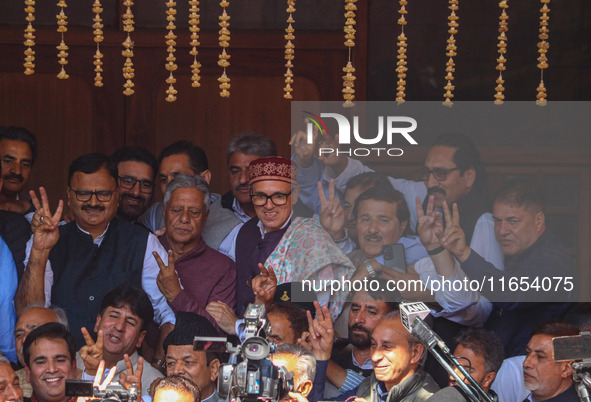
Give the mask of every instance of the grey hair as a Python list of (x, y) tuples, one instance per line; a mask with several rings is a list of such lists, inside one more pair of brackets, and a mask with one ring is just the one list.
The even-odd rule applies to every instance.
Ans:
[(294, 381), (294, 386), (296, 389), (304, 382), (308, 380), (314, 381), (316, 370), (316, 360), (312, 352), (302, 348), (301, 346), (286, 343), (278, 346), (273, 354), (274, 357), (282, 355), (294, 355), (297, 359), (296, 366), (300, 374), (300, 381), (297, 385)]
[(163, 202), (165, 209), (170, 199), (173, 191), (183, 188), (193, 188), (203, 193), (204, 197), (205, 211), (208, 212), (209, 210), (210, 198), (210, 190), (206, 180), (202, 176), (198, 175), (193, 176), (185, 174), (181, 174), (176, 177), (167, 184)]
[(55, 305), (50, 305), (47, 308), (43, 302), (39, 303), (33, 303), (25, 307), (20, 313), (19, 318), (27, 311), (33, 308), (46, 308), (54, 312), (57, 318), (56, 322), (62, 324), (69, 331), (69, 325), (67, 316), (65, 310)]
[[(406, 338), (409, 345), (409, 350), (411, 350), (418, 344), (422, 345), (420, 339), (415, 335), (405, 330)], [(401, 315), (399, 310), (389, 311), (382, 319), (383, 320), (397, 321), (401, 322)], [(427, 356), (427, 349), (423, 345), (423, 350), (419, 362), (419, 366), (423, 366)]]
[(233, 137), (228, 145), (226, 153), (227, 163), (231, 155), (236, 152), (241, 152), (247, 154), (256, 155), (260, 157), (275, 156), (277, 153), (276, 144), (268, 137), (258, 133), (252, 132), (247, 132)]
[(0, 363), (4, 363), (10, 366), (10, 368), (11, 366), (12, 368), (11, 363), (5, 356), (1, 355), (0, 356)]

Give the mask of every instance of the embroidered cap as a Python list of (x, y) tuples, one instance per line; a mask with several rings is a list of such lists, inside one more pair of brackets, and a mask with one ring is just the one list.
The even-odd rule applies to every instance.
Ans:
[(249, 184), (251, 185), (257, 182), (265, 180), (273, 180), (282, 181), (290, 183), (296, 183), (297, 173), (297, 168), (290, 159), (277, 156), (267, 157), (254, 160), (249, 165)]

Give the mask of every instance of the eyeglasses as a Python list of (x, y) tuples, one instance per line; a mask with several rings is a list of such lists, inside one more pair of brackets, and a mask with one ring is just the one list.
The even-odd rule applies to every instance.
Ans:
[(280, 193), (279, 192), (269, 195), (262, 193), (250, 194), (251, 200), (254, 206), (265, 206), (270, 198), (272, 202), (276, 206), (281, 206), (286, 204), (291, 193), (292, 192), (286, 193)]
[(136, 183), (139, 183), (140, 192), (145, 193), (152, 193), (154, 187), (154, 183), (150, 180), (139, 180), (134, 177), (130, 176), (119, 176), (119, 183), (121, 187), (128, 190), (132, 190), (135, 187)]
[(102, 190), (94, 192), (95, 191), (79, 190), (73, 190), (70, 186), (70, 190), (75, 194), (77, 200), (81, 202), (89, 202), (94, 194), (99, 202), (107, 202), (111, 200), (112, 196), (115, 191), (113, 190)]
[(427, 181), (430, 175), (433, 175), (434, 179), (438, 181), (445, 181), (449, 173), (456, 170), (461, 170), (457, 167), (448, 169), (438, 168), (430, 169), (425, 166), (419, 169), (419, 174), (423, 181)]

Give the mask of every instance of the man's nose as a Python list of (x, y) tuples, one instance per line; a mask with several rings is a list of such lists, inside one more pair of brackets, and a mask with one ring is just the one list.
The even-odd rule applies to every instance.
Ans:
[(179, 361), (176, 361), (173, 366), (168, 368), (167, 373), (169, 376), (172, 375), (178, 375), (182, 374), (184, 370), (184, 366), (183, 362)]
[(20, 401), (22, 396), (22, 391), (21, 391), (19, 386), (14, 386), (16, 385), (9, 384), (7, 389), (6, 396), (8, 401)]
[(354, 322), (357, 323), (365, 323), (366, 319), (366, 315), (364, 311), (362, 310), (358, 312), (357, 312), (354, 317)]
[(498, 223), (497, 222), (499, 234), (501, 235), (505, 235), (509, 233), (510, 231), (510, 227), (509, 223), (503, 220)]
[(432, 173), (430, 172), (426, 180), (425, 179), (425, 184), (428, 189), (431, 188), (436, 187), (439, 185), (439, 181), (437, 181)]
[(239, 183), (242, 184), (248, 183), (249, 179), (249, 173), (248, 169), (241, 169), (239, 177)]
[(189, 210), (187, 209), (183, 209), (181, 216), (181, 222), (186, 223), (190, 221)]

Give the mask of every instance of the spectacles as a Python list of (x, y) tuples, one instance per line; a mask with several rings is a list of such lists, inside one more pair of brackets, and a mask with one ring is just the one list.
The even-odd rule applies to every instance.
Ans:
[(272, 202), (276, 206), (281, 206), (286, 204), (291, 193), (292, 192), (286, 193), (280, 193), (279, 192), (269, 195), (262, 193), (250, 194), (251, 200), (254, 206), (265, 206), (270, 198)]
[(430, 175), (433, 175), (434, 179), (438, 181), (445, 181), (449, 173), (456, 170), (461, 170), (457, 167), (448, 169), (438, 168), (430, 169), (425, 166), (419, 169), (419, 174), (423, 181), (427, 181)]
[(94, 194), (99, 202), (107, 202), (111, 200), (112, 196), (115, 191), (113, 190), (102, 190), (94, 192), (95, 191), (79, 190), (73, 190), (70, 186), (70, 190), (75, 193), (76, 199), (81, 202), (89, 202)]
[(154, 183), (150, 180), (139, 180), (131, 176), (119, 176), (119, 183), (121, 187), (128, 190), (132, 190), (135, 187), (136, 183), (139, 183), (140, 192), (145, 193), (152, 193), (154, 187)]

